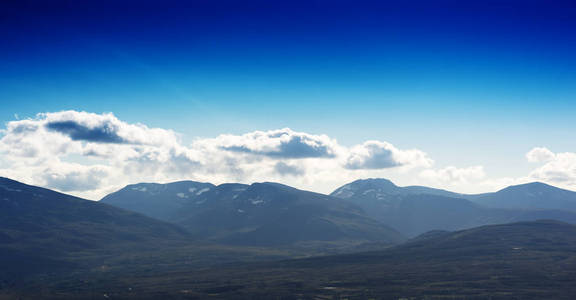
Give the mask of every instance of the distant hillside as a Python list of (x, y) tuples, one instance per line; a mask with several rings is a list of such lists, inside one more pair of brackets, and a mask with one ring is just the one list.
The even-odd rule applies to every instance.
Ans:
[(142, 197), (145, 209), (138, 208), (134, 210), (143, 211), (154, 210), (163, 211), (164, 219), (187, 229), (196, 237), (229, 244), (244, 245), (277, 246), (313, 241), (322, 242), (347, 241), (354, 243), (369, 241), (376, 241), (394, 244), (405, 239), (398, 232), (366, 216), (361, 209), (354, 205), (336, 198), (320, 194), (300, 190), (276, 183), (256, 183), (251, 185), (235, 184), (226, 184), (214, 186), (191, 182), (181, 182), (164, 185), (154, 185), (152, 190), (149, 184), (142, 184), (129, 186), (104, 198), (102, 202), (129, 207), (126, 203), (138, 203), (138, 195)]
[(425, 194), (449, 197), (458, 198), (465, 198), (467, 195), (452, 192), (440, 189), (431, 188), (422, 186), (415, 186), (399, 187), (389, 180), (382, 178), (371, 178), (369, 179), (362, 179), (346, 184), (332, 192), (330, 195), (343, 199), (347, 199), (352, 197), (359, 198), (365, 197), (368, 198), (381, 197), (393, 195), (412, 195)]
[(181, 181), (167, 184), (149, 183), (144, 183), (129, 185), (118, 191), (105, 196), (100, 202), (144, 214), (159, 219), (169, 221), (174, 219), (176, 214), (178, 214), (184, 206), (198, 198), (204, 193), (215, 187), (213, 184), (190, 181)]
[[(455, 230), (490, 224), (496, 224), (543, 219), (553, 219), (572, 223), (576, 223), (576, 211), (553, 209), (557, 207), (567, 208), (572, 201), (570, 197), (575, 193), (540, 184), (532, 184), (508, 188), (494, 194), (467, 195), (454, 193), (447, 191), (423, 187), (398, 187), (388, 180), (384, 179), (367, 179), (354, 181), (335, 190), (331, 195), (353, 203), (360, 206), (372, 217), (392, 227), (409, 236), (414, 236), (430, 230)], [(544, 197), (548, 196), (560, 205), (539, 205), (544, 209), (536, 209), (538, 205), (532, 205), (525, 199), (517, 195), (531, 195), (530, 191), (541, 198), (533, 198), (532, 203), (546, 203)], [(501, 204), (507, 201), (518, 204), (517, 206)], [(495, 205), (485, 205), (487, 201)], [(548, 192), (535, 192), (544, 190)]]
[(500, 208), (523, 209), (546, 209), (567, 210), (576, 211), (576, 192), (565, 190), (542, 183), (536, 182), (508, 187), (497, 192), (478, 195), (470, 199), (480, 204), (491, 207)]

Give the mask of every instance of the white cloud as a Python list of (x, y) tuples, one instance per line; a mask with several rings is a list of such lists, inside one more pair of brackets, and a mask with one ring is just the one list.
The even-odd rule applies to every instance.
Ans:
[(388, 142), (372, 141), (349, 148), (338, 144), (336, 140), (328, 136), (294, 131), (288, 128), (266, 131), (256, 131), (240, 135), (223, 134), (214, 138), (197, 139), (190, 145), (183, 145), (175, 131), (158, 128), (150, 128), (142, 124), (130, 124), (120, 120), (111, 113), (101, 114), (72, 111), (37, 114), (36, 118), (8, 122), (0, 137), (0, 175), (89, 198), (96, 199), (127, 184), (145, 181), (150, 182), (167, 182), (186, 179), (217, 183), (230, 182), (278, 181), (298, 187), (326, 192), (342, 184), (360, 177), (390, 177), (392, 170), (431, 166), (432, 160), (421, 150), (400, 150)]
[(213, 139), (206, 139), (197, 141), (197, 145), (201, 145), (207, 148), (216, 149), (232, 152), (243, 153), (279, 159), (308, 158), (317, 158), (319, 157), (330, 158), (335, 156), (337, 151), (337, 142), (325, 135), (316, 135), (293, 131), (287, 127), (283, 129), (267, 131), (257, 131), (241, 135), (231, 135), (227, 134), (221, 135)]
[(527, 158), (529, 162), (547, 162), (552, 160), (555, 158), (555, 154), (553, 152), (546, 148), (542, 147), (537, 147), (535, 148), (534, 148), (526, 154), (526, 158)]
[(57, 165), (56, 167), (48, 167), (41, 171), (38, 181), (42, 181), (44, 182), (43, 186), (47, 186), (64, 192), (75, 191), (82, 191), (98, 189), (104, 179), (108, 177), (108, 167), (104, 166), (86, 166), (78, 164), (68, 164), (65, 163)]
[(341, 185), (359, 178), (380, 177), (393, 179), (399, 183), (430, 185), (462, 192), (484, 192), (531, 181), (540, 181), (566, 188), (576, 189), (576, 153), (555, 153), (544, 147), (533, 148), (526, 155), (527, 160), (541, 165), (525, 176), (500, 178), (487, 178), (483, 166), (430, 168), (434, 162), (425, 152), (417, 149), (400, 149), (390, 143), (382, 141), (369, 141), (350, 147), (341, 146), (333, 137), (294, 131), (288, 128), (266, 131), (255, 131), (240, 135), (223, 134), (214, 138), (198, 139), (189, 145), (183, 145), (178, 134), (171, 130), (124, 122), (111, 113), (101, 114), (71, 111), (38, 114), (35, 118), (8, 122), (0, 134), (0, 175), (92, 199), (97, 199), (114, 190), (135, 182), (167, 182), (186, 179), (217, 183), (232, 182), (279, 181), (299, 188), (328, 192)]
[[(1, 164), (0, 175), (8, 176), (35, 184), (68, 192), (76, 192), (81, 195), (96, 194), (111, 185), (118, 185), (142, 178), (162, 178), (158, 174), (166, 173), (169, 178), (181, 168), (199, 165), (194, 152), (180, 144), (178, 137), (173, 131), (156, 128), (150, 128), (141, 124), (129, 124), (118, 119), (112, 114), (99, 114), (71, 111), (38, 114), (35, 118), (8, 122), (0, 140), (0, 155)], [(80, 157), (80, 163), (70, 164), (67, 160), (71, 157)], [(150, 174), (141, 174), (142, 170), (150, 171)]]
[[(538, 181), (542, 181), (551, 184), (572, 189), (576, 188), (576, 153), (572, 152), (559, 153), (555, 153), (545, 148), (536, 148), (527, 153), (527, 158), (531, 161), (535, 161), (545, 163), (531, 172), (530, 171), (529, 178)], [(537, 160), (532, 159), (536, 156)], [(540, 154), (544, 152), (544, 156)]]
[(290, 175), (295, 176), (302, 175), (306, 172), (304, 170), (297, 166), (288, 164), (284, 162), (279, 162), (275, 164), (275, 170), (278, 174), (283, 175)]
[(37, 119), (42, 121), (40, 125), (44, 126), (47, 130), (59, 133), (64, 135), (75, 141), (82, 141), (96, 143), (117, 143), (126, 144), (157, 145), (168, 144), (173, 145), (178, 143), (178, 139), (174, 131), (157, 128), (150, 128), (142, 124), (130, 124), (120, 121), (111, 113), (100, 114), (72, 111), (63, 111), (61, 112), (39, 114)]
[(441, 183), (445, 183), (453, 185), (456, 184), (465, 184), (477, 182), (482, 179), (486, 176), (483, 166), (474, 166), (463, 168), (458, 168), (453, 166), (449, 166), (444, 168), (438, 169), (430, 169), (424, 170), (420, 173), (420, 177), (436, 182)]
[(433, 164), (433, 160), (428, 157), (427, 154), (419, 150), (401, 150), (389, 143), (378, 141), (368, 141), (360, 145), (356, 146), (351, 149), (344, 166), (349, 169), (383, 169), (403, 166), (416, 167), (428, 167)]

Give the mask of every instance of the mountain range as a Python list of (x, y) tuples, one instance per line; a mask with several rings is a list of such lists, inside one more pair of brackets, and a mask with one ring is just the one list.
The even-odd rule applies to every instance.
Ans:
[(541, 183), (531, 183), (509, 187), (494, 193), (472, 195), (460, 194), (432, 188), (417, 186), (400, 187), (385, 179), (366, 179), (352, 182), (335, 190), (331, 195), (358, 205), (372, 217), (398, 230), (408, 236), (415, 236), (431, 230), (455, 230), (491, 224), (498, 224), (543, 219), (553, 219), (572, 223), (576, 223), (576, 210), (573, 209), (576, 204), (576, 192), (561, 189)]
[(421, 186), (400, 187), (385, 179), (363, 179), (347, 184), (326, 195), (299, 190), (278, 183), (232, 184), (215, 185), (190, 181), (175, 182), (166, 184), (146, 183), (130, 185), (103, 198), (101, 202), (137, 212), (182, 226), (198, 237), (229, 243), (258, 245), (289, 244), (301, 241), (346, 239), (358, 241), (383, 241), (391, 244), (403, 240), (394, 230), (409, 238), (431, 230), (456, 230), (484, 225), (543, 219), (553, 219), (576, 224), (576, 193), (540, 183), (533, 183), (509, 187), (494, 193), (469, 195)]
[[(250, 185), (236, 184), (224, 184), (216, 186), (203, 183), (184, 181), (164, 185), (152, 184), (139, 184), (126, 187), (103, 198), (100, 202), (132, 210), (176, 224), (184, 228), (196, 237), (232, 244), (253, 245), (283, 245), (301, 242), (346, 240), (351, 242), (376, 241), (391, 244), (398, 243), (405, 238), (393, 229), (365, 215), (361, 208), (356, 205), (331, 196), (301, 190), (275, 183), (255, 183)], [(143, 199), (144, 205), (138, 206), (139, 199)]]
[[(385, 179), (365, 179), (346, 184), (328, 195), (301, 190), (277, 183), (231, 184), (216, 185), (189, 181), (164, 184), (148, 183), (130, 185), (97, 201), (90, 201), (0, 177), (0, 298), (95, 298), (94, 291), (102, 295), (139, 299), (164, 296), (202, 298), (208, 297), (246, 299), (268, 295), (282, 297), (298, 293), (302, 296), (379, 298), (426, 297), (448, 293), (456, 297), (503, 298), (513, 294), (528, 299), (548, 298), (569, 299), (574, 294), (576, 231), (576, 211), (572, 210), (576, 193), (540, 183), (513, 186), (494, 193), (467, 195), (420, 186), (400, 187)], [(303, 259), (285, 259), (327, 255)]]

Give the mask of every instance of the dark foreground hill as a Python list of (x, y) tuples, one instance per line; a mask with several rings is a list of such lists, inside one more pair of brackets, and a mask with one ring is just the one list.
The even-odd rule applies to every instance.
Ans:
[(105, 273), (95, 271), (74, 275), (56, 282), (31, 283), (25, 291), (19, 291), (18, 295), (24, 298), (32, 298), (40, 294), (34, 287), (40, 284), (44, 286), (43, 297), (55, 295), (61, 298), (89, 298), (106, 294), (109, 298), (153, 299), (157, 298), (176, 299), (574, 299), (576, 295), (576, 226), (554, 221), (538, 221), (499, 225), (493, 225), (454, 232), (436, 232), (387, 250), (274, 262), (242, 264), (208, 268), (198, 271), (186, 266), (178, 266), (168, 270), (132, 273), (121, 270)]
[[(82, 199), (46, 189), (24, 184), (5, 178), (0, 178), (0, 290), (19, 290), (28, 283), (41, 281), (49, 286), (71, 276), (75, 278), (81, 274), (87, 273), (113, 279), (118, 272), (126, 272), (139, 275), (171, 270), (194, 270), (220, 264), (302, 257), (320, 253), (341, 252), (343, 247), (349, 251), (366, 241), (379, 241), (386, 246), (404, 239), (398, 233), (366, 217), (350, 204), (327, 201), (328, 196), (300, 191), (277, 184), (257, 184), (250, 186), (226, 185), (214, 190), (229, 202), (216, 202), (215, 206), (198, 206), (194, 218), (187, 214), (182, 215), (182, 224), (191, 229), (192, 234), (182, 227), (102, 203)], [(211, 236), (219, 236), (220, 245), (205, 239), (199, 239), (199, 233), (207, 231), (198, 227), (203, 221)], [(310, 243), (297, 248), (293, 247), (293, 241), (304, 241)], [(250, 243), (268, 247), (247, 247)], [(380, 243), (369, 247), (382, 248)], [(326, 244), (319, 247), (313, 242)], [(225, 197), (230, 193), (238, 197)]]
[[(275, 183), (256, 183), (251, 185), (237, 184), (224, 184), (217, 186), (189, 181), (162, 185), (156, 184), (141, 184), (129, 186), (102, 199), (101, 202), (158, 216), (157, 212), (161, 211), (163, 220), (182, 226), (198, 238), (231, 245), (280, 246), (308, 243), (331, 243), (354, 244), (365, 242), (379, 242), (387, 244), (393, 244), (403, 241), (402, 234), (369, 217), (356, 205), (330, 196), (301, 190)], [(137, 206), (141, 201), (142, 207)]]
[(185, 230), (175, 225), (105, 204), (86, 200), (38, 187), (27, 185), (5, 178), (0, 178), (0, 290), (22, 285), (26, 281), (44, 278), (50, 282), (68, 274), (82, 273), (92, 270), (100, 270), (104, 274), (110, 270), (141, 270), (145, 272), (181, 265), (198, 268), (210, 265), (242, 261), (266, 260), (293, 257), (303, 254), (281, 249), (269, 249), (221, 246), (201, 242), (195, 239)]
[(103, 204), (78, 198), (41, 188), (27, 185), (5, 178), (0, 178), (0, 278), (17, 274), (37, 273), (43, 270), (55, 271), (73, 266), (73, 262), (63, 259), (71, 253), (99, 249), (137, 245), (141, 247), (145, 245), (188, 240), (189, 236), (185, 231), (171, 224), (153, 219), (142, 215)]

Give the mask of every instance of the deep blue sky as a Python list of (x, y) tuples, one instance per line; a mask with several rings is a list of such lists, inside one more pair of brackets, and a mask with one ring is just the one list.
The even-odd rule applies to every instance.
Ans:
[(427, 152), (441, 164), (469, 165), (482, 164), (497, 174), (505, 174), (510, 166), (523, 161), (523, 154), (535, 146), (545, 146), (557, 152), (576, 150), (574, 113), (576, 108), (576, 3), (571, 1), (200, 1), (29, 1), (2, 1), (0, 9), (0, 121), (31, 117), (37, 113), (71, 109), (95, 112), (113, 112), (122, 120), (176, 130), (188, 138), (288, 127), (301, 131), (328, 134), (347, 145), (373, 139), (389, 141), (403, 148), (419, 148)]

